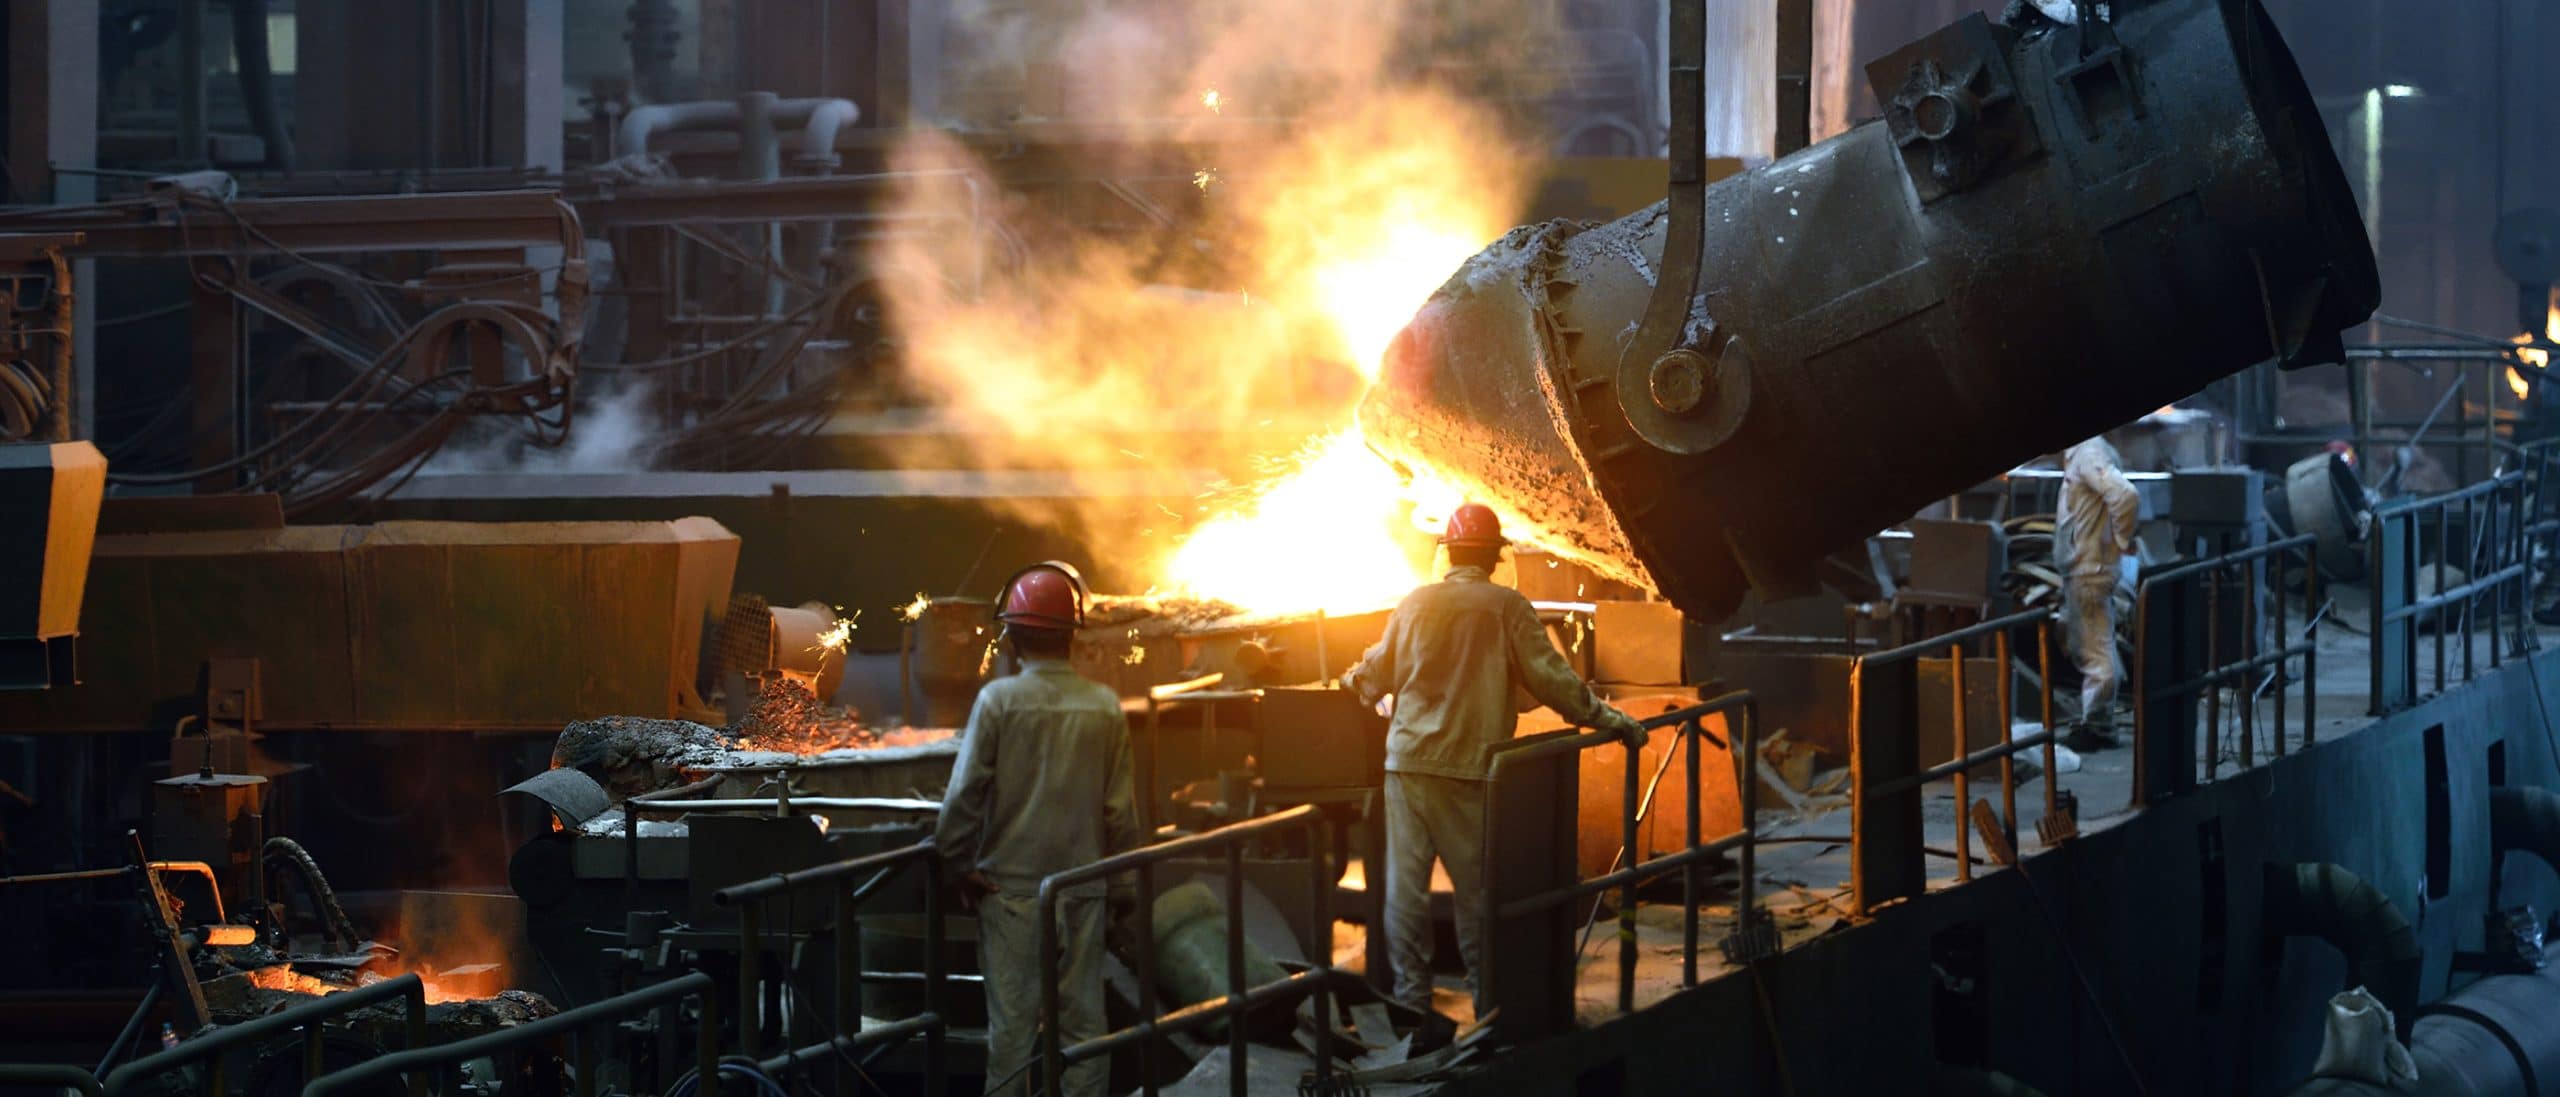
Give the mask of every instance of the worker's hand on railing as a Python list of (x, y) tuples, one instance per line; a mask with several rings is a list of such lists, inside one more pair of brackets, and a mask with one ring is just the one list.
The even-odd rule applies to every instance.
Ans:
[(958, 900), (964, 911), (975, 913), (979, 904), (985, 897), (997, 894), (1000, 890), (997, 884), (982, 871), (972, 869), (960, 875), (954, 884)]
[(1617, 735), (1629, 746), (1639, 748), (1644, 746), (1648, 737), (1648, 730), (1642, 722), (1621, 710), (1612, 707), (1604, 708), (1595, 729)]

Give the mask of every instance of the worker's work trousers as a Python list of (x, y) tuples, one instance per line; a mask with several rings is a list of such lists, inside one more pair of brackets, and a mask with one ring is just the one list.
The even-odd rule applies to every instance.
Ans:
[(2115, 575), (2070, 578), (2067, 582), (2064, 602), (2066, 634), (2076, 664), (2082, 676), (2081, 695), (2083, 720), (2094, 723), (2107, 724), (2122, 676), (2115, 630), (2113, 600), (2119, 581)]
[(1454, 891), (1456, 932), (1472, 992), (1483, 974), (1482, 923), (1485, 782), (1391, 771), (1385, 778), (1387, 853), (1385, 904), (1396, 999), (1415, 1008), (1430, 1009), (1432, 995), (1430, 889), (1434, 858), (1446, 866)]
[[(1037, 896), (1005, 892), (985, 897), (979, 904), (979, 959), (988, 1012), (987, 1094), (1027, 1094), (1043, 1068), (1038, 1065), (1041, 988)], [(1106, 1034), (1102, 960), (1104, 952), (1105, 902), (1101, 897), (1067, 897), (1058, 900), (1060, 963), (1060, 1047)], [(1073, 1097), (1101, 1097), (1108, 1082), (1108, 1059), (1096, 1056), (1068, 1068), (1061, 1091)]]

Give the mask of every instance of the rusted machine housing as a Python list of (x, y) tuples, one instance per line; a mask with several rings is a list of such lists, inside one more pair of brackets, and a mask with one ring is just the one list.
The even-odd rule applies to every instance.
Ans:
[(298, 526), (98, 536), (85, 615), (91, 658), (82, 685), (0, 697), (0, 726), (20, 731), (162, 730), (199, 707), (209, 663), (255, 659), (261, 688), (249, 716), (263, 729), (469, 730), (547, 732), (599, 712), (662, 716), (703, 714), (694, 679), (704, 625), (726, 602), (740, 542), (709, 518), (664, 522), (516, 523), (391, 522), (368, 526)]
[(1888, 117), (1711, 186), (1675, 133), (1672, 199), (1610, 224), (1555, 222), (1516, 229), (1459, 270), (1396, 340), (1360, 413), (1369, 439), (1389, 458), (1433, 467), (1532, 526), (1545, 544), (1606, 574), (1657, 591), (1695, 618), (1723, 617), (1750, 587), (1781, 595), (1809, 589), (1818, 558), (1969, 484), (2188, 394), (2269, 356), (2290, 366), (2338, 360), (2341, 330), (2365, 319), (2380, 297), (2373, 257), (2310, 95), (2269, 19), (2253, 0), (2132, 0), (2096, 26), (2017, 30), (1973, 16), (1873, 63), (1866, 70)]

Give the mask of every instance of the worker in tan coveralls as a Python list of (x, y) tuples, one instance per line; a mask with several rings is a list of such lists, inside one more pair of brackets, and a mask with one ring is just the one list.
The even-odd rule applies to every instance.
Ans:
[[(974, 703), (936, 827), (936, 845), (980, 922), (979, 955), (989, 1017), (986, 1093), (1025, 1093), (1031, 1088), (1040, 1006), (1038, 895), (1042, 878), (1143, 844), (1134, 809), (1127, 724), (1115, 691), (1077, 675), (1068, 660), (1073, 631), (1083, 623), (1083, 582), (1067, 565), (1051, 563), (1028, 568), (1008, 583), (998, 619), (1022, 669), (1017, 674), (985, 685)], [(1135, 891), (1126, 880), (1085, 882), (1067, 890), (1057, 905), (1062, 1047), (1105, 1034), (1102, 966), (1107, 926), (1125, 918)], [(1093, 1057), (1068, 1068), (1061, 1088), (1066, 1094), (1099, 1096), (1107, 1083), (1108, 1061)]]
[(2102, 438), (2092, 438), (2071, 448), (2066, 454), (2064, 479), (2056, 518), (2055, 559), (2064, 576), (2063, 600), (2065, 635), (2081, 675), (2081, 727), (2071, 741), (2076, 750), (2113, 745), (2113, 706), (2121, 674), (2115, 630), (2115, 597), (2131, 586), (2140, 506), (2139, 494), (2123, 472), (2117, 451)]
[(1442, 539), (1452, 565), (1442, 581), (1416, 589), (1394, 611), (1381, 638), (1343, 678), (1367, 704), (1392, 707), (1385, 768), (1387, 863), (1383, 885), (1396, 999), (1419, 1009), (1431, 1009), (1429, 890), (1434, 858), (1445, 865), (1456, 893), (1456, 928), (1471, 990), (1479, 986), (1484, 961), (1480, 898), (1483, 885), (1484, 804), (1491, 754), (1513, 736), (1523, 693), (1575, 724), (1615, 732), (1641, 745), (1646, 730), (1633, 718), (1600, 700), (1556, 650), (1527, 598), (1488, 580), (1504, 544), (1498, 518), (1487, 507), (1470, 502), (1453, 513)]

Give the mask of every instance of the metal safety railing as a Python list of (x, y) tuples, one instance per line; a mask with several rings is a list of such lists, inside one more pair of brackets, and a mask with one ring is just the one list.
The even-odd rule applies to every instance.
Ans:
[[(2288, 752), (2286, 663), (2301, 660), (2300, 747), (2316, 742), (2318, 653), (2313, 631), (2328, 611), (2321, 594), (2317, 536), (2302, 534), (2261, 546), (2176, 566), (2145, 576), (2136, 589), (2133, 625), (2134, 658), (2128, 682), (2134, 709), (2133, 805), (2145, 804), (2192, 789), (2197, 784), (2199, 704), (2208, 734), (2201, 736), (2202, 781), (2216, 780), (2221, 762), (2222, 697), (2226, 688), (2242, 687), (2234, 705), (2240, 724), (2235, 754), (2243, 771), (2257, 765), (2257, 713), (2261, 697), (2271, 698), (2271, 756), (2281, 757)], [(2303, 586), (2304, 612), (2298, 633), (2288, 609), (2288, 592), (2297, 573)]]
[(676, 1057), (672, 1053), (684, 1002), (694, 1000), (698, 1010), (694, 1078), (717, 1079), (719, 1066), (717, 983), (708, 975), (697, 972), (532, 1021), (507, 1026), (485, 1034), (429, 1047), (417, 1047), (372, 1059), (310, 1080), (303, 1089), (303, 1097), (322, 1097), (365, 1090), (369, 1085), (395, 1075), (405, 1075), (413, 1093), (422, 1093), (428, 1076), (486, 1056), (569, 1036), (572, 1041), (572, 1094), (576, 1097), (595, 1097), (601, 1090), (601, 1069), (605, 1048), (614, 1041), (613, 1033), (596, 1031), (657, 1012), (662, 1054), (654, 1058), (657, 1077), (645, 1086), (636, 1078), (637, 1064), (626, 1060), (628, 1090), (663, 1094), (683, 1083), (663, 1076)]
[(77, 1066), (48, 1064), (0, 1064), (0, 1088), (42, 1088), (54, 1091), (76, 1090), (84, 1097), (102, 1097), (104, 1090), (92, 1071)]
[[(1037, 917), (1041, 980), (1039, 1056), (1042, 1092), (1061, 1092), (1065, 1071), (1073, 1064), (1133, 1043), (1138, 1049), (1142, 1091), (1151, 1097), (1157, 1091), (1153, 1059), (1156, 1038), (1227, 1023), (1229, 1092), (1237, 1097), (1247, 1093), (1247, 1035), (1243, 1014), (1262, 1005), (1304, 993), (1312, 993), (1316, 1091), (1328, 1092), (1333, 1078), (1331, 1000), (1326, 984), (1333, 977), (1329, 901), (1336, 879), (1325, 815), (1315, 806), (1304, 805), (1124, 852), (1044, 878), (1039, 888)], [(1057, 911), (1069, 888), (1123, 873), (1136, 874), (1136, 972), (1140, 998), (1137, 1023), (1067, 1045), (1060, 1030), (1062, 963)], [(1223, 854), (1227, 994), (1218, 998), (1184, 1005), (1168, 1013), (1161, 1010), (1156, 983), (1152, 902), (1155, 866), (1170, 859), (1216, 852)], [(1288, 833), (1304, 834), (1308, 851), (1310, 932), (1317, 938), (1306, 943), (1310, 967), (1260, 985), (1246, 986), (1243, 916), (1243, 854), (1248, 843)]]
[[(1883, 904), (1914, 896), (1925, 890), (1925, 847), (1921, 814), (1921, 789), (1936, 780), (1951, 778), (1958, 809), (1954, 854), (1957, 882), (1970, 881), (1973, 865), (1967, 821), (1971, 811), (1969, 770), (1997, 762), (2000, 772), (2000, 834), (2008, 851), (2016, 850), (2016, 754), (2040, 748), (2044, 775), (2043, 835), (2049, 844), (2073, 833), (2058, 794), (2051, 679), (2051, 611), (2034, 608), (1856, 659), (1850, 669), (1852, 860), (1852, 909), (1861, 916)], [(1919, 756), (1919, 664), (1936, 652), (1948, 656), (1952, 716), (1950, 760), (1924, 767)], [(1966, 649), (1981, 640), (1990, 640), (1997, 669), (1994, 689), (2002, 742), (1971, 751)], [(2031, 626), (2034, 631), (2041, 687), (2040, 731), (2015, 737), (2011, 631)]]
[(2531, 546), (2527, 536), (2539, 485), (2519, 469), (2452, 491), (2377, 507), (2367, 539), (2371, 645), (2370, 712), (2378, 716), (2416, 702), (2421, 678), (2420, 648), (2432, 647), (2433, 692), (2441, 693), (2449, 683), (2470, 681), (2479, 669), (2477, 616), (2485, 604), (2489, 637), (2487, 666), (2503, 665), (2510, 625), (2517, 634), (2519, 655), (2530, 608)]
[[(1487, 942), (1500, 940), (1504, 924), (1617, 891), (1618, 951), (1617, 1001), (1620, 1012), (1633, 1011), (1638, 953), (1636, 918), (1638, 887), (1677, 871), (1683, 883), (1683, 987), (1697, 985), (1701, 868), (1730, 851), (1739, 852), (1737, 928), (1724, 944), (1729, 957), (1744, 961), (1770, 950), (1757, 900), (1755, 811), (1757, 807), (1759, 724), (1754, 695), (1742, 690), (1641, 721), (1647, 729), (1675, 728), (1673, 749), (1686, 751), (1685, 839), (1679, 850), (1647, 859), (1640, 848), (1642, 817), (1650, 799), (1639, 791), (1640, 758), (1644, 747), (1607, 732), (1562, 732), (1516, 740), (1495, 751), (1488, 777), (1484, 858), (1489, 882), (1480, 898)], [(1554, 809), (1550, 788), (1528, 776), (1539, 763), (1556, 763), (1614, 743), (1626, 751), (1620, 818), (1619, 867), (1601, 875), (1518, 894), (1493, 879), (1532, 862), (1535, 854), (1515, 856), (1505, 848), (1503, 820), (1520, 818), (1537, 800)], [(1735, 761), (1741, 823), (1739, 830), (1710, 839), (1701, 834), (1702, 742), (1726, 748), (1705, 726), (1708, 719), (1739, 715), (1738, 747), (1727, 756)], [(1514, 1004), (1529, 1005), (1501, 984), (1506, 964), (1487, 958), (1484, 997), (1507, 1010)], [(1551, 997), (1559, 988), (1570, 995), (1570, 974), (1542, 988)], [(1563, 1018), (1551, 1007), (1540, 1011), (1544, 1024), (1570, 1016), (1569, 997)], [(1562, 806), (1569, 814), (1573, 809), (1570, 796)]]
[[(788, 955), (783, 959), (779, 988), (788, 1000), (778, 1011), (782, 1051), (758, 1062), (764, 1073), (778, 1077), (797, 1071), (807, 1062), (825, 1057), (835, 1062), (834, 1092), (854, 1092), (850, 1054), (867, 1048), (882, 1049), (920, 1036), (924, 1042), (924, 1093), (944, 1092), (947, 985), (944, 954), (946, 935), (942, 860), (931, 838), (912, 845), (741, 883), (713, 893), (716, 904), (739, 909), (738, 1042), (740, 1052), (754, 1057), (761, 1042), (760, 1004), (768, 1000), (763, 958), (767, 951), (764, 908), (773, 901), (790, 902), (803, 893), (823, 891), (833, 904), (831, 1018), (819, 1018), (822, 1035), (814, 1044), (798, 1044), (793, 1017), (805, 1000), (790, 983)], [(870, 977), (860, 966), (859, 908), (908, 867), (919, 865), (923, 871), (925, 950), (922, 1008), (916, 1015), (864, 1028), (861, 987)]]
[[(209, 1074), (202, 1092), (220, 1097), (230, 1092), (224, 1054), (300, 1030), (303, 1038), (303, 1078), (315, 1079), (323, 1064), (323, 1022), (396, 1000), (402, 1004), (404, 1042), (413, 1050), (425, 1041), (425, 1002), (423, 982), (418, 975), (408, 974), (320, 997), (262, 1017), (217, 1028), (161, 1052), (130, 1062), (109, 1072), (102, 1081), (105, 1095), (116, 1097), (198, 1062), (206, 1063)], [(409, 1081), (409, 1093), (420, 1096), (426, 1092), (423, 1076)]]
[(2523, 516), (2528, 546), (2540, 546), (2547, 550), (2559, 548), (2551, 539), (2560, 535), (2560, 491), (2551, 490), (2556, 476), (2560, 476), (2560, 435), (2520, 444), (2513, 448), (2517, 468), (2528, 480), (2528, 504)]

